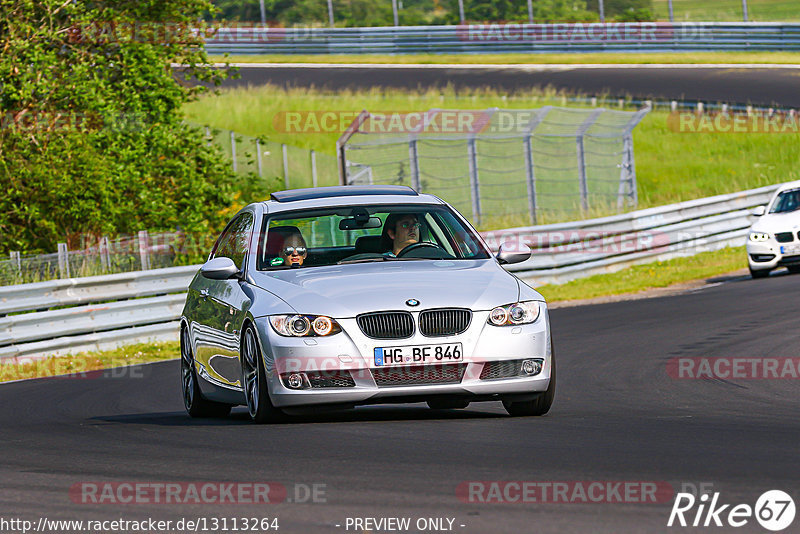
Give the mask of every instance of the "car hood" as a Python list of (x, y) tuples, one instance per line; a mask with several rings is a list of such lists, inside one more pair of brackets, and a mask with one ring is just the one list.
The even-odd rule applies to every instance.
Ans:
[[(443, 307), (461, 307), (476, 310), (488, 310), (498, 305), (515, 302), (519, 296), (519, 286), (516, 278), (504, 270), (493, 260), (424, 261), (402, 261), (341, 265), (261, 272), (253, 273), (251, 277), (255, 285), (281, 298), (299, 313), (325, 315), (337, 318), (350, 318), (365, 312), (389, 310), (418, 310)], [(417, 308), (411, 308), (405, 302), (413, 298), (421, 302)], [(252, 309), (254, 316), (266, 315), (272, 311)]]
[(800, 210), (787, 213), (780, 213), (766, 214), (760, 217), (751, 227), (751, 231), (770, 233), (793, 231), (800, 230)]

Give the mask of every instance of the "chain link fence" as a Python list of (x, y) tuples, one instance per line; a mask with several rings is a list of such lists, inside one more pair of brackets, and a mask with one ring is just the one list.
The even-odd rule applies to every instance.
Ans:
[(207, 142), (216, 144), (230, 160), (235, 173), (245, 175), (250, 174), (261, 178), (268, 190), (274, 190), (339, 185), (337, 162), (335, 156), (286, 144), (273, 142), (227, 130), (204, 127)]
[(408, 185), (418, 191), (439, 195), (482, 227), (498, 227), (527, 218), (534, 224), (578, 216), (582, 218), (635, 208), (637, 204), (636, 179), (632, 132), (648, 111), (649, 107), (634, 112), (603, 109), (576, 109), (547, 106), (533, 110), (512, 110), (458, 111), (438, 110), (389, 116), (363, 112), (339, 141), (343, 184), (389, 184)]

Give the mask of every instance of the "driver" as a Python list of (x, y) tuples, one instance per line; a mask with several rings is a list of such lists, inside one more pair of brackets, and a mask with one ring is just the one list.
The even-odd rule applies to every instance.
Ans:
[(420, 224), (415, 214), (390, 214), (385, 221), (385, 234), (390, 242), (391, 251), (384, 254), (390, 257), (396, 257), (405, 247), (415, 244), (419, 242), (420, 234)]

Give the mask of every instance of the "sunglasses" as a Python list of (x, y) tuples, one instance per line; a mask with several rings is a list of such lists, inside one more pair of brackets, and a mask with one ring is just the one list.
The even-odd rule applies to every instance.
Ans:
[(406, 222), (399, 223), (399, 226), (404, 229), (410, 229), (408, 228), (419, 229), (422, 225), (418, 222), (414, 222), (404, 221)]
[(283, 256), (290, 256), (296, 253), (301, 256), (306, 255), (307, 251), (306, 247), (287, 247), (283, 249)]

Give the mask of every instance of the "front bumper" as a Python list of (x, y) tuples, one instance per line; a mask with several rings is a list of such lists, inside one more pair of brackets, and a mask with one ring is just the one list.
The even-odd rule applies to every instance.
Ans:
[[(549, 385), (551, 368), (551, 345), (548, 313), (545, 304), (537, 321), (528, 325), (498, 327), (487, 324), (489, 312), (474, 312), (470, 326), (464, 334), (444, 337), (424, 337), (417, 331), (412, 338), (400, 340), (376, 340), (365, 337), (354, 319), (337, 319), (343, 331), (330, 337), (306, 338), (283, 337), (274, 332), (265, 318), (257, 319), (257, 324), (272, 403), (277, 407), (297, 407), (328, 404), (353, 405), (416, 401), (441, 396), (459, 397), (468, 400), (486, 400), (501, 396), (525, 395), (545, 391)], [(445, 365), (465, 365), (459, 379), (445, 383), (416, 383), (412, 385), (378, 385), (372, 370), (387, 370), (374, 364), (374, 348), (381, 347), (430, 345), (461, 342), (464, 361)], [(287, 387), (280, 375), (295, 372), (315, 373), (319, 371), (352, 376), (352, 386), (293, 389)], [(533, 376), (517, 376), (489, 379), (481, 377), (485, 365), (494, 362), (540, 358), (543, 362), (542, 371)], [(415, 374), (413, 369), (391, 366), (391, 372)], [(441, 365), (425, 366), (422, 376), (434, 376), (436, 372), (426, 375), (428, 369), (434, 371)], [(412, 312), (418, 325), (418, 312)]]
[[(746, 246), (749, 268), (754, 271), (771, 270), (780, 267), (790, 265), (800, 265), (800, 249), (797, 242), (789, 243), (778, 243), (772, 236), (769, 240), (756, 242), (748, 240)], [(792, 250), (787, 247), (798, 247), (798, 250)]]

